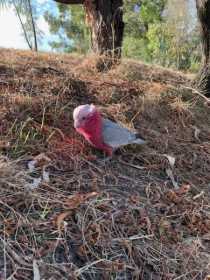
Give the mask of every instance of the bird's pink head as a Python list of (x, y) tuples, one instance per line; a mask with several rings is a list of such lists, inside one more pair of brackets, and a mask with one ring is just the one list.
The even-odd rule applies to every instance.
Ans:
[(77, 131), (82, 134), (91, 134), (94, 132), (101, 133), (102, 127), (102, 121), (101, 116), (99, 112), (93, 104), (90, 105), (88, 104), (84, 105), (81, 105), (75, 108), (73, 112), (74, 126)]
[(73, 112), (74, 126), (77, 132), (78, 132), (84, 136), (87, 141), (97, 148), (101, 149), (105, 151), (109, 154), (113, 153), (112, 152), (109, 146), (106, 145), (103, 141), (102, 122), (102, 118), (100, 113), (97, 109), (93, 104), (90, 105), (88, 104), (84, 105), (81, 105), (75, 108)]

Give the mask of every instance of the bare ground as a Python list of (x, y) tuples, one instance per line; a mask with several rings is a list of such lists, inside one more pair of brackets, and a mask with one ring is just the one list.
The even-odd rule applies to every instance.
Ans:
[[(210, 270), (210, 108), (201, 97), (189, 89), (191, 81), (190, 76), (163, 68), (125, 60), (119, 66), (107, 73), (100, 74), (95, 71), (94, 57), (80, 57), (73, 55), (36, 54), (28, 52), (0, 49), (0, 149), (0, 279), (128, 279), (203, 279), (207, 279)], [(92, 102), (99, 106), (104, 115), (138, 131), (147, 141), (147, 145), (140, 147), (127, 147), (117, 152), (112, 161), (103, 163), (103, 155), (86, 144), (82, 138), (74, 132), (72, 125), (72, 111), (76, 105)], [(31, 161), (35, 166), (29, 169)]]

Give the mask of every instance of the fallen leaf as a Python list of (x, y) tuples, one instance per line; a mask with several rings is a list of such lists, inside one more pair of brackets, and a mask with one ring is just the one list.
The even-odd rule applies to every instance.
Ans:
[(65, 211), (67, 212), (64, 212), (58, 215), (57, 218), (56, 222), (59, 232), (61, 232), (61, 231), (64, 227), (64, 219), (73, 212), (69, 211)]
[(36, 189), (37, 188), (38, 188), (41, 183), (42, 179), (40, 177), (38, 178), (33, 178), (33, 182), (26, 185), (26, 187), (32, 190)]
[(201, 132), (201, 130), (195, 126), (192, 126), (192, 127), (194, 130), (194, 136), (196, 139), (196, 140), (200, 141), (199, 136), (199, 135)]
[(166, 173), (171, 180), (172, 183), (175, 189), (178, 189), (179, 188), (178, 184), (175, 180), (172, 170), (168, 168), (167, 170), (166, 168)]
[(168, 160), (171, 167), (173, 170), (175, 163), (176, 159), (172, 156), (165, 154), (162, 155), (165, 156)]
[(65, 203), (65, 207), (72, 210), (73, 209), (77, 208), (79, 205), (83, 203), (88, 199), (97, 195), (99, 193), (95, 192), (89, 192), (91, 193), (83, 194), (76, 194), (71, 196), (67, 199)]
[(58, 245), (53, 241), (47, 241), (42, 247), (36, 250), (36, 256), (37, 258), (41, 258), (45, 256), (56, 249), (54, 248)]
[(161, 220), (159, 224), (159, 231), (160, 235), (164, 235), (171, 227), (171, 226), (170, 222), (162, 219)]
[(184, 184), (175, 192), (179, 195), (183, 195), (189, 192), (191, 187), (189, 184)]
[(28, 168), (30, 172), (34, 172), (36, 163), (36, 161), (34, 160), (30, 161), (28, 163)]
[(176, 192), (172, 190), (168, 191), (166, 194), (166, 198), (170, 201), (174, 203), (180, 203), (182, 199), (180, 196), (178, 196)]
[(40, 274), (39, 268), (36, 260), (33, 260), (33, 280), (40, 280), (41, 279)]
[(0, 143), (0, 149), (3, 149), (11, 147), (10, 146), (10, 142), (8, 141), (1, 140)]
[(51, 162), (51, 159), (48, 157), (43, 153), (40, 154), (35, 157), (34, 158), (34, 159), (28, 162), (28, 167), (30, 172), (33, 172), (34, 171), (36, 167), (42, 167), (50, 163), (48, 162)]
[(44, 169), (42, 174), (43, 180), (45, 183), (49, 183), (50, 181), (49, 172)]
[(4, 229), (7, 236), (11, 236), (16, 231), (18, 226), (17, 221), (16, 221), (11, 218), (6, 218), (8, 219), (4, 219)]

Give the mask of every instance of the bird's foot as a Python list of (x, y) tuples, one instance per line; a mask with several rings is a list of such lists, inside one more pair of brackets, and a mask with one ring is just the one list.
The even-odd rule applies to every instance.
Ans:
[(108, 157), (102, 159), (98, 159), (97, 158), (96, 163), (100, 165), (105, 166), (106, 164), (107, 163), (111, 161), (112, 157), (108, 156)]

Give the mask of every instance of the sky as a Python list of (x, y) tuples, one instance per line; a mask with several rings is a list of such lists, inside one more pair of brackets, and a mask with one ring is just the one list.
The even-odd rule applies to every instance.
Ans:
[[(21, 28), (18, 20), (13, 10), (11, 9), (5, 9), (2, 11), (1, 9), (0, 16), (0, 27), (1, 25), (0, 32), (0, 47), (13, 48), (24, 49), (28, 49), (24, 39), (21, 35)], [(2, 28), (4, 26), (7, 28)]]
[[(0, 11), (0, 47), (20, 49), (29, 49), (22, 34), (22, 31), (20, 23), (12, 7), (10, 8), (4, 8), (4, 9)], [(37, 24), (39, 28), (44, 34), (44, 38), (39, 46), (39, 49), (43, 51), (51, 51), (51, 47), (48, 43), (52, 36), (51, 36), (48, 23), (44, 20), (43, 14), (48, 8), (49, 10), (49, 1), (51, 6), (51, 10), (56, 8), (55, 7), (55, 3), (53, 7), (52, 4), (53, 1), (40, 0), (36, 0), (41, 8), (41, 9), (38, 10), (39, 14), (39, 18), (38, 19)], [(6, 26), (6, 29), (1, 27)]]

